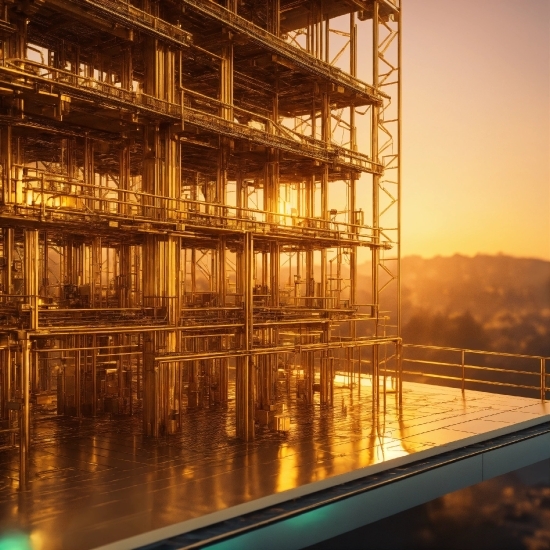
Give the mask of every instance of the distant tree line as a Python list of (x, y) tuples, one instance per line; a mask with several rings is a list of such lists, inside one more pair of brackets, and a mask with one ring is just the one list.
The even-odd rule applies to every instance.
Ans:
[(403, 339), (407, 343), (462, 348), (467, 349), (517, 353), (550, 357), (550, 319), (542, 315), (531, 314), (525, 318), (521, 317), (515, 322), (496, 328), (486, 328), (474, 318), (470, 311), (452, 315), (445, 315), (441, 313), (431, 313), (425, 310), (416, 310), (403, 327), (402, 332)]

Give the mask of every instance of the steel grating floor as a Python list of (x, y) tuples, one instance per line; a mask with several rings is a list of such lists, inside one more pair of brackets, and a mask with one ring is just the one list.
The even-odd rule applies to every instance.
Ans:
[(335, 408), (326, 409), (295, 404), (291, 409), (291, 430), (286, 435), (259, 429), (256, 441), (246, 444), (236, 440), (232, 402), (227, 410), (215, 408), (188, 413), (183, 432), (156, 441), (142, 438), (140, 419), (123, 417), (111, 420), (73, 419), (44, 416), (35, 418), (28, 491), (18, 493), (18, 450), (9, 448), (0, 451), (0, 527), (16, 525), (30, 530), (45, 542), (45, 548), (88, 549), (182, 522), (191, 530), (321, 489), (429, 456), (550, 420), (550, 406), (533, 399), (467, 391), (464, 400), (460, 390), (405, 382), (402, 411), (396, 407), (395, 394), (388, 394), (385, 407), (382, 399), (378, 413), (373, 413), (370, 388), (366, 386), (351, 391), (340, 377), (335, 389)]

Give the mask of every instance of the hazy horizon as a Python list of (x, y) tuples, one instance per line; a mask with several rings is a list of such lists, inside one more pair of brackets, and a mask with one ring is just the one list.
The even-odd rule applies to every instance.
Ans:
[(407, 258), (417, 257), (425, 260), (429, 260), (437, 258), (451, 258), (457, 256), (466, 258), (487, 257), (503, 257), (521, 260), (527, 260), (542, 261), (550, 264), (550, 258), (545, 258), (529, 256), (518, 256), (513, 254), (500, 252), (492, 253), (479, 252), (471, 254), (456, 252), (454, 253), (438, 253), (431, 256), (425, 256), (421, 254), (413, 253), (402, 255), (402, 259)]

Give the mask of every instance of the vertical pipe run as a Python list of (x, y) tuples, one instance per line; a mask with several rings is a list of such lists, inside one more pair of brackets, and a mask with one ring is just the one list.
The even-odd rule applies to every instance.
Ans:
[(254, 440), (254, 409), (253, 405), (254, 375), (254, 367), (251, 352), (253, 344), (253, 267), (254, 259), (252, 234), (248, 232), (244, 234), (243, 245), (243, 255), (242, 262), (244, 268), (241, 273), (241, 287), (244, 300), (244, 331), (242, 341), (242, 348), (246, 355), (237, 358), (236, 403), (236, 419), (237, 437), (246, 441)]
[(14, 255), (14, 228), (3, 228), (3, 255), (5, 259), (5, 267), (3, 271), (4, 277), (3, 285), (5, 294), (13, 294), (12, 279), (12, 274)]
[(158, 391), (157, 372), (158, 368), (155, 362), (155, 334), (152, 332), (143, 333), (143, 385), (144, 389), (143, 404), (143, 428), (145, 436), (159, 437), (159, 416), (157, 395)]
[[(357, 175), (352, 171), (349, 186), (348, 221), (351, 225), (351, 230), (352, 240), (356, 240), (360, 229), (356, 226), (359, 222), (356, 212), (357, 210)], [(353, 242), (350, 251), (350, 274), (349, 305), (352, 309), (357, 302), (357, 249)], [(351, 11), (350, 16), (350, 76), (357, 77), (357, 29), (355, 12)], [(355, 105), (350, 105), (350, 149), (357, 152), (356, 119), (356, 114)], [(357, 322), (353, 320), (350, 323), (350, 334), (353, 341), (357, 340)], [(354, 369), (357, 354), (361, 352), (361, 348), (351, 348), (352, 369)], [(360, 393), (361, 373), (361, 365), (359, 359), (358, 368), (358, 390)], [(350, 383), (350, 391), (352, 391), (353, 383)]]
[(92, 356), (91, 360), (92, 392), (92, 415), (93, 417), (97, 416), (97, 402), (98, 398), (97, 391), (97, 348), (97, 336), (94, 334), (92, 337)]
[[(372, 194), (372, 246), (371, 250), (372, 288), (372, 316), (375, 324), (373, 337), (378, 337), (379, 313), (379, 295), (378, 290), (379, 286), (378, 275), (380, 233), (379, 222), (379, 195), (380, 175), (373, 173)], [(378, 0), (374, 0), (373, 5), (373, 87), (378, 91), (379, 81), (379, 4)], [(371, 136), (371, 156), (374, 163), (379, 163), (378, 139), (380, 107), (374, 103), (372, 107)], [(374, 342), (372, 352), (373, 386), (373, 401), (378, 407), (379, 381), (379, 345)]]
[[(400, 2), (397, 26), (398, 60), (397, 67), (398, 71), (397, 88), (397, 116), (398, 120), (397, 135), (398, 142), (397, 147), (397, 218), (398, 216), (397, 225), (397, 336), (400, 340), (402, 332), (402, 318), (401, 309), (402, 305), (401, 284), (401, 225), (402, 173), (401, 169), (402, 153), (402, 48), (402, 2)], [(399, 385), (399, 400), (401, 405), (402, 399), (402, 380)], [(402, 354), (399, 354), (399, 371), (402, 372)]]
[(0, 160), (3, 170), (2, 174), (3, 200), (5, 204), (11, 204), (16, 200), (13, 192), (12, 169), (12, 125), (7, 125), (0, 130)]
[(82, 353), (80, 349), (81, 345), (81, 336), (78, 335), (73, 337), (72, 342), (73, 347), (75, 351), (74, 352), (75, 362), (74, 360), (75, 372), (75, 399), (76, 417), (79, 418), (81, 417), (81, 353)]
[(24, 333), (22, 338), (19, 343), (21, 348), (22, 360), (22, 379), (21, 384), (22, 394), (20, 432), (20, 490), (26, 490), (28, 463), (28, 455), (30, 447), (30, 342), (28, 334)]
[(39, 234), (38, 230), (34, 230), (26, 229), (24, 233), (25, 245), (25, 259), (24, 284), (25, 292), (30, 310), (30, 330), (38, 330), (38, 304), (39, 282)]

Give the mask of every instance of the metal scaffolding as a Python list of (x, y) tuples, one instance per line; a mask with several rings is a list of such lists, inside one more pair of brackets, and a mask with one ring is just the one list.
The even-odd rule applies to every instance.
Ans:
[(185, 425), (187, 410), (235, 403), (237, 437), (251, 441), (258, 425), (288, 431), (287, 399), (332, 407), (334, 375), (345, 374), (351, 389), (370, 378), (375, 407), (380, 390), (400, 392), (400, 48), (401, 8), (399, 0), (0, 0), (0, 421), (12, 445), (20, 441), (22, 482), (31, 441), (31, 410), (51, 405), (59, 415), (142, 414), (144, 434), (154, 436), (174, 433)]

